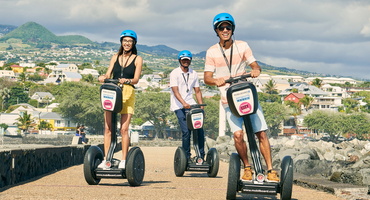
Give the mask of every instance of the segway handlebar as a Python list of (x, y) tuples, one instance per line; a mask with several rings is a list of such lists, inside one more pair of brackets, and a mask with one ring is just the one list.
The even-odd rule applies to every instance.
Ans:
[[(118, 79), (104, 79), (104, 83), (112, 83), (117, 85), (121, 87), (122, 87), (123, 84), (120, 83)], [(131, 84), (125, 82), (125, 84), (132, 86), (135, 90), (135, 86)]]
[(245, 78), (250, 78), (251, 76), (250, 72), (249, 74), (246, 74), (234, 77), (230, 77), (230, 78), (225, 80), (226, 83), (231, 83), (236, 82), (240, 80), (247, 79)]
[(190, 105), (190, 108), (200, 108), (202, 106), (207, 106), (207, 104), (193, 104), (195, 105)]
[(111, 83), (118, 84), (119, 82), (119, 80), (117, 79), (104, 79), (104, 83)]

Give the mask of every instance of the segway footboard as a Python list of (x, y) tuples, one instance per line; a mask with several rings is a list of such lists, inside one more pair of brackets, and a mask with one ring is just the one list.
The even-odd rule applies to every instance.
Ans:
[(250, 182), (246, 181), (242, 181), (243, 186), (241, 190), (241, 192), (251, 194), (260, 194), (271, 195), (275, 195), (279, 192), (279, 188), (280, 188), (278, 183), (266, 183), (268, 182), (260, 183)]

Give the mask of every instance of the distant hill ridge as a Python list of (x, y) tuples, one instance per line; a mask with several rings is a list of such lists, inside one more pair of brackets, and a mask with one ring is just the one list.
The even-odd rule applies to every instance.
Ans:
[(57, 36), (41, 25), (37, 23), (33, 22), (27, 22), (10, 32), (6, 34), (2, 37), (0, 39), (3, 42), (9, 39), (15, 38), (16, 39), (21, 39), (23, 43), (29, 44), (33, 44), (44, 43), (44, 44), (51, 43), (63, 45), (78, 45), (76, 44), (85, 45), (96, 45), (91, 40), (83, 36), (77, 35), (61, 36)]
[[(94, 42), (84, 36), (78, 35), (57, 36), (43, 26), (35, 22), (28, 22), (18, 27), (10, 25), (0, 25), (0, 42), (5, 42), (10, 39), (20, 39), (23, 43), (28, 44), (37, 48), (49, 48), (53, 45), (66, 46), (89, 46), (94, 48), (115, 49), (119, 49), (119, 43), (106, 42), (100, 43)], [(178, 54), (178, 50), (172, 48), (165, 45), (150, 46), (137, 44), (138, 48), (140, 52), (154, 56), (168, 57), (172, 58)], [(317, 76), (331, 76), (327, 74), (321, 74), (298, 70), (272, 66), (261, 62), (259, 63), (266, 72), (266, 70), (277, 71), (273, 74), (282, 74), (280, 75), (295, 74)], [(204, 58), (206, 53), (204, 51), (194, 55), (194, 57)], [(1, 34), (5, 34), (2, 36), (1, 38)]]

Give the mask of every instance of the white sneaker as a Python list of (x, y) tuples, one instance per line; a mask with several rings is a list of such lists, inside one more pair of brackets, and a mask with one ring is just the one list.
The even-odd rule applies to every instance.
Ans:
[(102, 163), (99, 164), (97, 168), (105, 169), (109, 167), (106, 166), (106, 160), (103, 160)]
[(121, 162), (119, 164), (118, 168), (121, 169), (125, 169), (126, 161), (125, 160), (121, 160)]

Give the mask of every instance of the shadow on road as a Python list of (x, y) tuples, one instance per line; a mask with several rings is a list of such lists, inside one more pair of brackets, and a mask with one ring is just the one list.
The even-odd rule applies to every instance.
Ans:
[[(150, 186), (152, 184), (159, 184), (164, 183), (168, 183), (171, 181), (143, 181), (141, 185), (136, 187)], [(117, 183), (113, 184), (105, 183), (101, 183), (98, 185), (105, 186), (126, 186), (131, 187), (129, 183), (128, 182), (124, 182), (122, 183)]]

